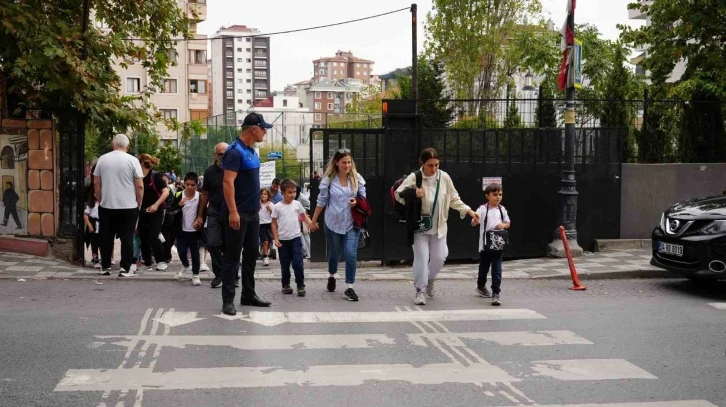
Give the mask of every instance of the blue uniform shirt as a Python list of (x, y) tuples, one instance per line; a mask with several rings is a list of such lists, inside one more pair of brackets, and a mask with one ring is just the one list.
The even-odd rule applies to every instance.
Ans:
[[(260, 203), (260, 183), (259, 179), (260, 161), (254, 149), (245, 145), (241, 140), (237, 139), (228, 147), (223, 157), (222, 164), (222, 169), (238, 172), (234, 183), (235, 187), (235, 201), (238, 212), (258, 212)], [(228, 211), (226, 200), (222, 205), (222, 210)]]

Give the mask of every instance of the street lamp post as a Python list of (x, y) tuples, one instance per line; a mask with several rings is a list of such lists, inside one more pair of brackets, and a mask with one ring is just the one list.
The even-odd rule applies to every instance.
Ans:
[[(576, 225), (578, 193), (576, 189), (576, 180), (574, 164), (575, 140), (575, 91), (574, 80), (570, 81), (571, 72), (568, 72), (566, 96), (565, 125), (565, 163), (562, 173), (560, 183), (561, 187), (558, 193), (558, 217), (556, 227), (563, 226), (565, 230), (565, 234), (568, 241), (570, 252), (573, 257), (582, 256), (583, 252), (577, 241), (577, 232)], [(554, 232), (554, 240), (548, 246), (547, 251), (549, 256), (563, 258), (567, 256), (566, 251), (557, 228)], [(568, 29), (573, 33), (575, 29), (574, 20), (574, 5), (567, 18)], [(574, 66), (570, 66), (570, 70), (574, 70)], [(570, 52), (574, 52), (573, 48)]]

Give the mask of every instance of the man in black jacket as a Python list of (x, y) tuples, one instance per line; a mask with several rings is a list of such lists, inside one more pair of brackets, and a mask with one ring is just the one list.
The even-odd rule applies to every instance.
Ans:
[(16, 229), (22, 229), (22, 227), (17, 210), (17, 203), (19, 200), (19, 196), (14, 190), (12, 182), (6, 182), (7, 188), (3, 193), (3, 197), (2, 198), (5, 209), (4, 214), (4, 220), (2, 226), (7, 226), (9, 218), (11, 214), (16, 225)]

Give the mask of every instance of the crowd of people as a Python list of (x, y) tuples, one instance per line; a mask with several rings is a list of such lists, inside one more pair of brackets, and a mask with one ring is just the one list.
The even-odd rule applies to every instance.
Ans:
[[(139, 269), (163, 271), (170, 267), (172, 246), (176, 246), (181, 268), (173, 277), (190, 280), (194, 286), (201, 286), (200, 271), (209, 271), (204, 255), (211, 257), (212, 288), (222, 288), (222, 312), (229, 315), (236, 315), (234, 301), (237, 287), (241, 286), (240, 305), (267, 307), (271, 304), (260, 298), (255, 291), (255, 267), (260, 256), (263, 266), (269, 266), (269, 255), (274, 246), (280, 260), (282, 293), (306, 296), (303, 258), (310, 255), (309, 234), (320, 230), (319, 218), (324, 214), (324, 231), (329, 245), (327, 291), (337, 290), (337, 273), (340, 260), (345, 259), (345, 286), (343, 297), (350, 301), (359, 301), (355, 288), (361, 224), (355, 218), (356, 209), (367, 207), (366, 180), (357, 172), (351, 151), (342, 148), (333, 154), (322, 177), (315, 175), (320, 191), (311, 218), (308, 198), (292, 179), (275, 179), (269, 189), (260, 187), (260, 159), (253, 146), (263, 141), (270, 126), (259, 113), (251, 113), (244, 119), (239, 137), (230, 143), (218, 143), (214, 150), (214, 163), (200, 175), (190, 171), (180, 180), (174, 172), (161, 173), (154, 170), (159, 161), (146, 153), (135, 157), (128, 154), (129, 138), (121, 133), (114, 137), (111, 152), (100, 157), (95, 164), (85, 214), (87, 244), (91, 246), (92, 262), (101, 275), (110, 275), (114, 240), (120, 239), (119, 278), (137, 277)], [(439, 158), (435, 149), (427, 148), (420, 155), (420, 169), (407, 176), (395, 191), (395, 198), (414, 215), (408, 229), (414, 256), (415, 304), (422, 305), (435, 294), (434, 282), (448, 255), (446, 240), (449, 209), (472, 218), (472, 226), (480, 229), (480, 268), (476, 291), (479, 295), (492, 298), (492, 305), (500, 305), (502, 245), (494, 248), (487, 239), (501, 239), (501, 234), (488, 235), (494, 231), (504, 231), (510, 227), (509, 215), (501, 205), (502, 187), (490, 184), (485, 191), (488, 203), (474, 210), (462, 202), (449, 175), (439, 169)], [(485, 287), (490, 266), (492, 275), (491, 292)], [(296, 290), (290, 286), (294, 275)]]

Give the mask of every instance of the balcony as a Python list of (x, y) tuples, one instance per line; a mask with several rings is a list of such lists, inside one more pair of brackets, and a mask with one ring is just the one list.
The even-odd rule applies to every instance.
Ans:
[[(195, 76), (193, 79), (206, 79), (207, 77), (208, 72), (207, 65), (205, 64), (189, 64), (188, 67), (188, 73), (190, 77)], [(202, 76), (200, 77), (195, 77), (197, 76)]]
[(194, 110), (208, 110), (208, 105), (209, 99), (208, 94), (189, 93), (189, 109)]
[(266, 61), (257, 60), (255, 61), (254, 62), (254, 67), (257, 68), (261, 68), (265, 69), (267, 68), (267, 64)]
[(188, 1), (188, 16), (192, 21), (201, 22), (206, 20), (207, 16), (207, 9), (206, 0), (198, 0), (194, 1)]
[[(629, 19), (638, 20), (646, 20), (648, 14), (639, 9), (635, 9), (633, 10), (628, 10), (628, 15)], [(638, 2), (642, 5), (652, 5), (653, 1), (651, 0), (642, 0)]]
[(266, 90), (268, 86), (267, 87), (267, 82), (255, 82), (254, 84), (254, 88), (257, 89), (262, 89)]
[(266, 52), (255, 51), (254, 54), (254, 58), (267, 59), (268, 56)]
[[(206, 51), (207, 49), (207, 35), (199, 34), (194, 35), (194, 40), (188, 41), (188, 49), (191, 50), (195, 50)], [(206, 60), (204, 63), (206, 64)]]
[(268, 46), (268, 45), (267, 41), (261, 41), (257, 40), (255, 41), (254, 42), (254, 47), (257, 48), (267, 48)]
[(255, 70), (254, 73), (254, 77), (257, 79), (267, 79), (267, 71), (265, 70)]

